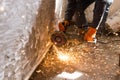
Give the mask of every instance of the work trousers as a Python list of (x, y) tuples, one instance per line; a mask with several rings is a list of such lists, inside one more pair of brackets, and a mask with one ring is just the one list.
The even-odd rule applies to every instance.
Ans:
[(93, 11), (93, 20), (90, 26), (95, 28), (98, 29), (100, 25), (104, 25), (106, 21), (108, 14), (110, 5), (112, 4), (113, 0), (68, 0), (68, 3), (67, 8), (65, 12), (65, 20), (72, 20), (73, 16), (73, 15), (77, 14), (76, 15), (75, 19), (76, 17), (76, 23), (78, 26), (82, 26), (87, 24), (87, 23), (84, 11), (85, 11), (88, 6), (94, 2), (95, 2), (94, 8)]

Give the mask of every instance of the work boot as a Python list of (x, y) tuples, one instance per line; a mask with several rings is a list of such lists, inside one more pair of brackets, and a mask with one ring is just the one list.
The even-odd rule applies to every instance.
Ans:
[(88, 28), (88, 25), (84, 25), (86, 26), (79, 27), (79, 35), (84, 35)]
[(60, 31), (65, 31), (66, 26), (69, 26), (70, 24), (70, 22), (66, 20), (62, 21), (64, 22), (59, 22), (58, 26)]
[(96, 38), (95, 40), (97, 30), (95, 28), (89, 27), (87, 32), (86, 32), (84, 36), (84, 40), (88, 42), (96, 43)]

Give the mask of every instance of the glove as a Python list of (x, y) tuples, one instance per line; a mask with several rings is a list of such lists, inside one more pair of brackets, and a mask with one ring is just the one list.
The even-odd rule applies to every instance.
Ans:
[(89, 27), (87, 32), (86, 32), (84, 36), (84, 40), (88, 42), (96, 43), (96, 38), (95, 40), (97, 30), (95, 28)]
[(70, 25), (70, 22), (66, 20), (62, 21), (64, 22), (59, 22), (58, 26), (60, 31), (65, 31), (65, 27)]

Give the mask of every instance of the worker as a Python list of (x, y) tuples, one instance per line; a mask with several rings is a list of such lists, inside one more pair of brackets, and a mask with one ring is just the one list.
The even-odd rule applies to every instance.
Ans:
[[(65, 12), (65, 17), (63, 21), (61, 22), (59, 22), (59, 26), (63, 32), (65, 29), (63, 26), (66, 26), (70, 24), (70, 21), (72, 21), (73, 17), (75, 14), (76, 13), (78, 14), (76, 23), (77, 25), (82, 27), (83, 26), (87, 25), (88, 26), (87, 31), (84, 36), (84, 40), (88, 42), (92, 42), (95, 43), (96, 41), (95, 36), (96, 38), (96, 34), (98, 30), (98, 29), (100, 26), (105, 24), (108, 14), (110, 6), (113, 2), (113, 0), (68, 0), (67, 8)], [(85, 15), (85, 12), (84, 12), (89, 5), (93, 3), (94, 1), (95, 3), (93, 13), (93, 19), (90, 25), (88, 25)], [(61, 28), (62, 27), (64, 28)]]

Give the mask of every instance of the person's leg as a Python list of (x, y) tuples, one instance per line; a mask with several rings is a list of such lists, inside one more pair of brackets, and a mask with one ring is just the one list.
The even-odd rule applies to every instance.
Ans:
[(76, 0), (68, 0), (67, 9), (66, 7), (65, 16), (65, 20), (69, 20), (68, 21), (72, 20), (72, 18), (76, 10), (76, 4), (77, 6)]
[(87, 25), (87, 22), (84, 11), (85, 11), (86, 8), (96, 0), (78, 0), (77, 3), (77, 10), (75, 14), (76, 22), (77, 26), (81, 27)]
[(101, 24), (105, 24), (106, 19), (108, 15), (109, 8), (112, 2), (112, 0), (96, 0), (94, 10), (93, 20), (92, 24), (89, 28), (84, 37), (84, 41), (85, 40), (88, 42), (94, 42), (95, 44), (96, 40), (97, 39), (94, 40), (95, 37), (98, 29)]
[(108, 14), (110, 5), (112, 4), (113, 0), (96, 0), (94, 9), (94, 13), (93, 18), (92, 27), (96, 28), (97, 29), (101, 26), (99, 25), (104, 25), (106, 21)]

